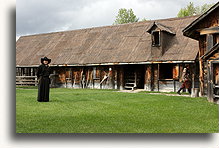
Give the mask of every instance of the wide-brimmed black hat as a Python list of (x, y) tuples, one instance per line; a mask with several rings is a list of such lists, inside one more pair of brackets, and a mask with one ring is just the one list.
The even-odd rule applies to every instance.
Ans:
[(41, 62), (43, 65), (43, 61), (48, 61), (48, 65), (51, 61), (52, 60), (46, 57), (42, 57), (44, 58), (41, 58)]

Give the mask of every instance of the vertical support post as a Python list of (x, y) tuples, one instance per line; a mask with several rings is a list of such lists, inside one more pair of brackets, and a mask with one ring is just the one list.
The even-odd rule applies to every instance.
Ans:
[(117, 89), (120, 89), (120, 73), (121, 69), (120, 71), (121, 67), (119, 65), (117, 68)]
[(21, 67), (21, 76), (24, 76), (24, 69), (25, 68)]
[(152, 88), (149, 88), (150, 84), (150, 79), (149, 81), (150, 78), (149, 77), (151, 73), (150, 71), (149, 73), (149, 67), (150, 66), (146, 65), (144, 67), (145, 74), (144, 79), (144, 90), (148, 90)]
[(65, 74), (64, 72), (65, 80), (65, 86), (67, 89), (67, 85), (66, 72), (66, 68), (64, 68), (64, 70)]
[(135, 79), (135, 81), (134, 84), (135, 82), (134, 87), (137, 87), (137, 73), (135, 69), (134, 75)]
[(203, 72), (204, 74), (203, 69), (203, 61), (201, 60), (199, 60), (200, 70), (200, 75), (199, 79), (200, 83), (200, 96), (203, 96), (204, 94), (204, 76)]
[(54, 73), (53, 71), (54, 75), (53, 79), (55, 80), (53, 80), (54, 82), (54, 87), (56, 87), (56, 69), (54, 69)]
[[(104, 67), (100, 67), (99, 70), (100, 79), (99, 82), (100, 83), (104, 77), (102, 75), (103, 70), (101, 69)], [(100, 84), (100, 89), (102, 89), (102, 84), (104, 83)], [(95, 82), (94, 80), (94, 84), (95, 86)]]
[(213, 34), (207, 34), (207, 51), (209, 51), (213, 46)]
[[(195, 78), (196, 68), (196, 64), (195, 63), (191, 65), (193, 66), (192, 70), (192, 88), (195, 88)], [(190, 69), (191, 69), (191, 68), (190, 67)]]
[(151, 75), (150, 76), (151, 81), (150, 82), (151, 91), (154, 91), (154, 65), (152, 63), (150, 66)]
[(159, 91), (159, 80), (160, 76), (159, 78), (160, 68), (160, 64), (158, 64), (158, 70), (157, 77), (157, 81), (158, 93)]
[(71, 86), (73, 89), (73, 68), (71, 68)]
[(35, 85), (36, 87), (38, 83), (37, 80), (37, 75), (35, 78)]
[(109, 77), (108, 75), (109, 83), (109, 88), (112, 88), (113, 90), (114, 86), (114, 75), (113, 68), (111, 67), (109, 67)]
[(214, 102), (214, 98), (213, 83), (213, 64), (209, 61), (207, 61), (207, 72), (208, 70), (207, 74), (208, 78), (207, 76), (208, 80), (207, 87), (207, 91), (208, 101), (210, 102)]
[(118, 76), (117, 67), (115, 67), (114, 72), (114, 81), (113, 79), (114, 83), (112, 84), (114, 84), (113, 88), (116, 89), (118, 89), (117, 84), (118, 83), (117, 78)]
[(121, 67), (120, 70), (119, 76), (120, 90), (123, 90), (124, 88), (124, 67)]

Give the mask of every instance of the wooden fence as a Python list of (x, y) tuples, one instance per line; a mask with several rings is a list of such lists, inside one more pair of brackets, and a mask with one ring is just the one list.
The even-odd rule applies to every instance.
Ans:
[(37, 76), (16, 76), (16, 86), (37, 86), (37, 82), (38, 84), (37, 80)]

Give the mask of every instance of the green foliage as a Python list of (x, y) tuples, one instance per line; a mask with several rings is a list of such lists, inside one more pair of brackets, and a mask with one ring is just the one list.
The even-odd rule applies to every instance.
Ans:
[(116, 19), (113, 24), (123, 24), (127, 23), (138, 22), (139, 18), (137, 18), (132, 9), (128, 9), (128, 10), (124, 8), (120, 9), (119, 8), (118, 16), (117, 14)]
[(196, 14), (201, 14), (205, 13), (208, 9), (212, 7), (214, 4), (205, 4), (202, 6), (197, 6), (196, 9)]
[(190, 2), (185, 8), (181, 8), (177, 15), (177, 17), (181, 17), (190, 16), (203, 14), (205, 12), (211, 7), (215, 4), (205, 4), (202, 6), (197, 6), (195, 7), (193, 2)]
[(143, 93), (126, 93), (116, 92), (115, 90), (67, 89), (63, 88), (55, 89), (56, 88), (51, 89), (50, 98), (52, 102), (42, 102), (40, 103), (36, 101), (37, 93), (37, 89), (16, 89), (16, 133), (211, 133), (218, 132), (218, 109), (217, 105), (206, 101), (206, 98), (193, 98), (177, 96), (154, 95)]

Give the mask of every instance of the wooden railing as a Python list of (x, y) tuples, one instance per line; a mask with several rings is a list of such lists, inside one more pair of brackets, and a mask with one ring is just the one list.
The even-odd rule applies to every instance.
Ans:
[(37, 86), (37, 82), (38, 84), (37, 80), (37, 76), (16, 76), (16, 86), (20, 86), (24, 85), (29, 86)]
[(171, 79), (158, 79), (157, 82), (158, 87), (157, 85), (158, 89), (158, 92), (160, 88), (160, 84), (161, 80), (162, 82), (166, 82), (170, 81), (171, 82), (172, 80), (173, 84), (173, 91), (176, 92), (176, 81), (177, 81), (179, 80)]

